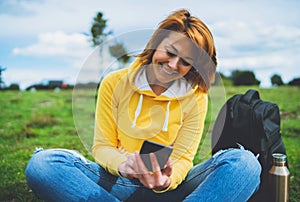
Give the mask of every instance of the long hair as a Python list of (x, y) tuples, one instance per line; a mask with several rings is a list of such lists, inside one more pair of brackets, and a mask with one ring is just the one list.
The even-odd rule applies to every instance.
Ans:
[(216, 50), (214, 44), (213, 36), (207, 26), (199, 19), (197, 17), (191, 16), (189, 10), (182, 9), (174, 12), (161, 22), (158, 28), (154, 33), (145, 48), (141, 54), (137, 55), (142, 61), (143, 65), (151, 63), (152, 58), (155, 51), (158, 46), (161, 42), (170, 33), (163, 30), (167, 30), (176, 32), (181, 33), (190, 39), (197, 46), (199, 51), (197, 51), (198, 56), (191, 69), (184, 77), (193, 85), (197, 84), (201, 91), (207, 92), (211, 84), (214, 80), (216, 69), (217, 63), (216, 54)]

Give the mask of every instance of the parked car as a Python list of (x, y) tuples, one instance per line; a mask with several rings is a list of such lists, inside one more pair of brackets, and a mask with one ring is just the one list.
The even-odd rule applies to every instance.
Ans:
[(67, 84), (66, 84), (61, 80), (45, 80), (40, 83), (31, 85), (25, 89), (28, 91), (29, 90), (44, 90), (59, 89), (63, 89), (67, 88)]

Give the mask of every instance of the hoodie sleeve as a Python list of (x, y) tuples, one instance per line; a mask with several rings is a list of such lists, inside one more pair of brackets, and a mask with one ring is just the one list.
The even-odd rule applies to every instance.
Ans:
[(203, 93), (198, 93), (193, 101), (184, 104), (185, 108), (184, 110), (186, 115), (185, 114), (181, 129), (178, 134), (173, 147), (173, 152), (171, 156), (173, 167), (171, 178), (171, 183), (168, 188), (162, 191), (153, 191), (158, 192), (164, 192), (170, 190), (176, 189), (179, 184), (184, 180), (188, 172), (193, 166), (193, 160), (197, 151), (200, 142), (204, 127), (204, 123), (207, 111), (208, 99), (207, 94)]
[(114, 90), (116, 85), (119, 80), (116, 75), (109, 75), (105, 77), (101, 83), (98, 93), (98, 97), (97, 101), (95, 118), (94, 139), (94, 143), (92, 149), (93, 156), (96, 162), (98, 163), (109, 172), (115, 175), (119, 175), (118, 170), (119, 165), (127, 159), (126, 153), (122, 152), (118, 149), (119, 143), (117, 136), (116, 114), (117, 108), (117, 103), (113, 100)]

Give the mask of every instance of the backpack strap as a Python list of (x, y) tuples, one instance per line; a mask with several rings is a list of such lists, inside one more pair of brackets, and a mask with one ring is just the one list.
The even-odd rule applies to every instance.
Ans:
[(256, 99), (260, 99), (259, 92), (257, 90), (252, 89), (248, 90), (242, 97), (241, 100), (247, 103), (248, 104), (252, 103), (251, 102), (251, 100)]

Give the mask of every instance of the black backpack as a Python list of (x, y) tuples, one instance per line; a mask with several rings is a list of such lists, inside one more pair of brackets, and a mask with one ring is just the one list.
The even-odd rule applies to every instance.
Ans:
[(261, 180), (260, 189), (251, 197), (250, 201), (270, 201), (268, 181), (268, 172), (272, 166), (272, 153), (280, 153), (287, 154), (281, 137), (280, 124), (280, 115), (278, 106), (274, 103), (261, 100), (258, 91), (250, 89), (244, 94), (238, 94), (228, 99), (221, 109), (219, 113), (212, 132), (212, 154), (213, 154), (222, 149), (233, 148), (237, 148), (239, 144), (245, 147), (245, 149), (252, 151), (255, 155), (259, 154), (258, 159), (262, 167)]

